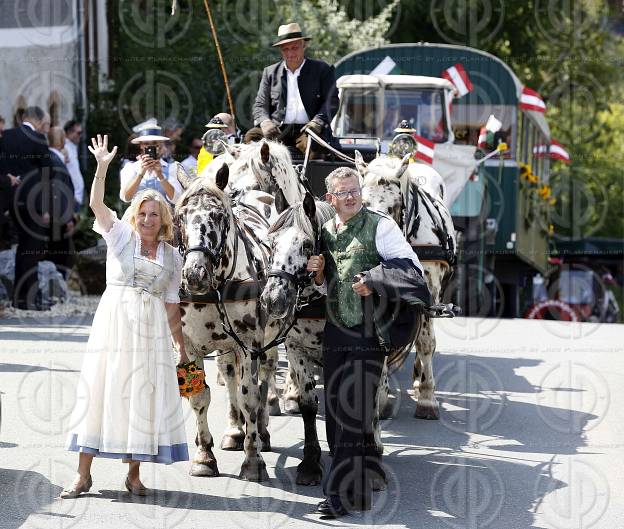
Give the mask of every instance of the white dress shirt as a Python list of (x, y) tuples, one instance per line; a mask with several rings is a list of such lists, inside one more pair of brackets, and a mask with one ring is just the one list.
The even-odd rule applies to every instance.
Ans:
[[(163, 175), (167, 181), (171, 184), (174, 190), (173, 198), (169, 199), (163, 189), (162, 193), (170, 203), (174, 203), (182, 193), (182, 189), (177, 179), (176, 164), (169, 164), (162, 159), (160, 159)], [(122, 190), (126, 188), (140, 172), (140, 162), (138, 161), (128, 163), (120, 170), (120, 192), (119, 196), (122, 201), (127, 202), (122, 195)], [(150, 187), (158, 190), (162, 189), (159, 181), (156, 172), (152, 171), (148, 171), (143, 177), (142, 181), (144, 181), (143, 186), (140, 185), (137, 192), (144, 187)]]
[(305, 63), (305, 58), (301, 65), (292, 73), (286, 66), (287, 76), (287, 86), (286, 111), (284, 121), (285, 124), (293, 123), (304, 124), (308, 123), (310, 121), (302, 101), (301, 98), (298, 85), (298, 78), (302, 68)]
[(66, 164), (74, 189), (74, 196), (75, 202), (79, 205), (83, 205), (84, 195), (84, 179), (80, 169), (78, 158), (78, 149), (76, 145), (69, 140), (65, 140), (65, 149), (68, 155), (69, 160)]

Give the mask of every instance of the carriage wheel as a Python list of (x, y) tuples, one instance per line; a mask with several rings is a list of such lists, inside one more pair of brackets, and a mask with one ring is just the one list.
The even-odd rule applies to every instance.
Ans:
[(567, 321), (578, 322), (579, 318), (575, 310), (568, 304), (559, 300), (546, 300), (532, 306), (525, 315), (525, 318), (530, 319), (539, 319), (548, 320)]

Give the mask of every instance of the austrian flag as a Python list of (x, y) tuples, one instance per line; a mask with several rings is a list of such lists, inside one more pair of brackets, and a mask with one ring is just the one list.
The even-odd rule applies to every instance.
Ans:
[(413, 137), (417, 143), (416, 153), (415, 151), (414, 157), (431, 165), (433, 164), (434, 150), (435, 144), (431, 141), (413, 133)]
[(546, 105), (540, 96), (537, 92), (526, 87), (523, 87), (522, 92), (520, 98), (520, 103), (519, 105), (521, 109), (537, 111), (538, 112), (545, 113), (546, 109)]
[(550, 153), (550, 157), (553, 159), (557, 159), (569, 164), (571, 161), (570, 155), (560, 143), (554, 140), (551, 140)]
[(442, 77), (450, 81), (456, 88), (460, 97), (465, 95), (473, 90), (473, 86), (463, 66), (459, 62), (453, 66), (447, 69), (442, 72)]

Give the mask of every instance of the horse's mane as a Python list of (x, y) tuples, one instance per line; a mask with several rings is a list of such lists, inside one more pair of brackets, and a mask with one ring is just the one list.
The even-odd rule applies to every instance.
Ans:
[[(314, 230), (312, 225), (304, 210), (303, 202), (299, 202), (285, 210), (278, 218), (268, 231), (270, 237), (285, 228), (296, 227), (305, 233), (311, 239), (315, 238)], [(316, 222), (319, 227), (332, 218), (335, 214), (334, 208), (326, 202), (322, 201), (315, 201), (316, 209)]]
[(262, 174), (261, 161), (261, 150), (263, 143), (267, 143), (269, 147), (271, 161), (278, 170), (273, 172), (277, 187), (281, 189), (287, 202), (292, 205), (302, 200), (305, 192), (300, 184), (297, 173), (294, 169), (291, 156), (287, 147), (280, 143), (272, 141), (264, 140), (251, 144), (242, 150), (241, 158), (247, 161), (254, 175)]
[(368, 165), (368, 172), (364, 179), (363, 186), (369, 186), (380, 185), (382, 180), (386, 183), (400, 185), (400, 178), (396, 175), (401, 162), (398, 158), (386, 156), (381, 156), (371, 161)]
[(197, 177), (191, 181), (188, 187), (176, 202), (175, 209), (176, 214), (179, 213), (179, 210), (186, 205), (191, 198), (197, 196), (205, 194), (211, 194), (221, 201), (226, 209), (231, 209), (231, 202), (229, 196), (224, 191), (220, 189), (206, 177)]

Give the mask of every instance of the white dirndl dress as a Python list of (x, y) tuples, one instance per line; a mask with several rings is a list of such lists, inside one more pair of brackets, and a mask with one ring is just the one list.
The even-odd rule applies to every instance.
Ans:
[(180, 394), (178, 386), (173, 345), (164, 302), (177, 303), (182, 264), (181, 257), (173, 247), (163, 241), (159, 244), (156, 262), (140, 256), (140, 239), (128, 223), (116, 218), (110, 232), (105, 232), (96, 222), (93, 229), (107, 241), (106, 288), (95, 314), (85, 354), (66, 446), (68, 450), (88, 453), (103, 457), (122, 458), (168, 464), (189, 459)]

